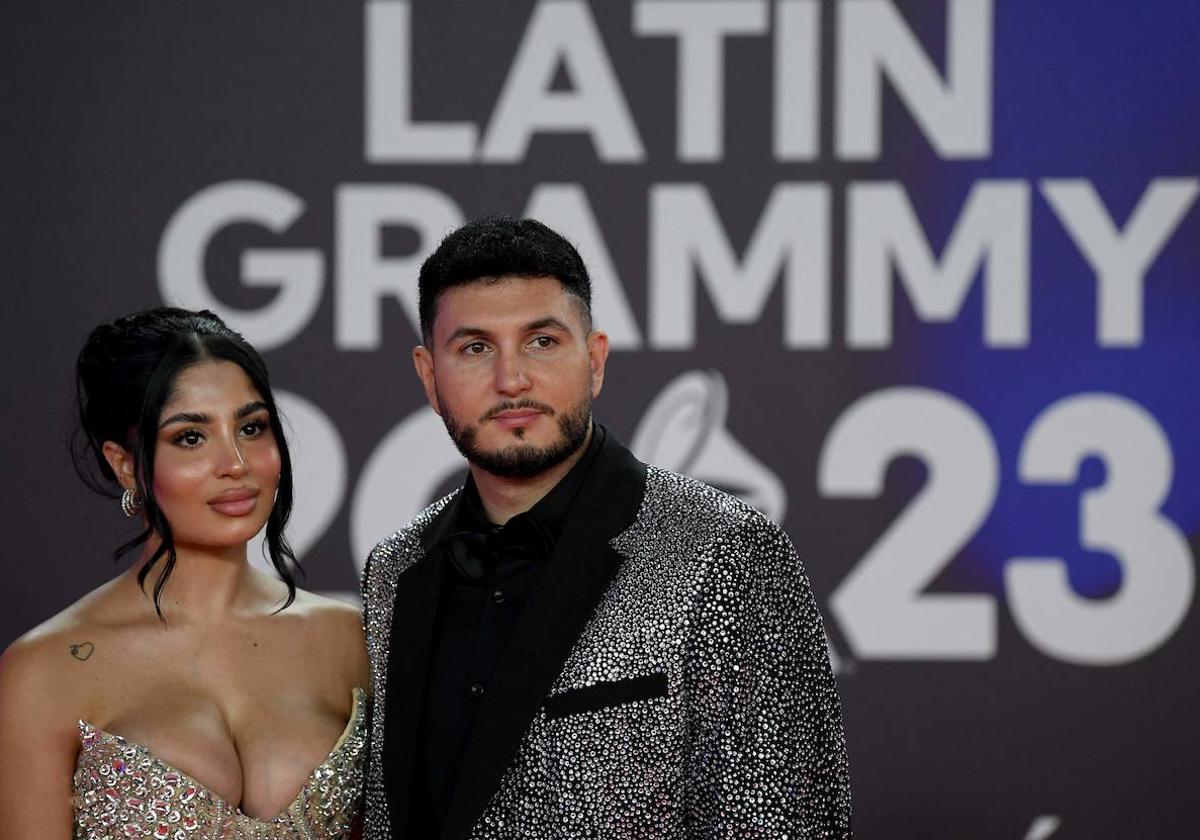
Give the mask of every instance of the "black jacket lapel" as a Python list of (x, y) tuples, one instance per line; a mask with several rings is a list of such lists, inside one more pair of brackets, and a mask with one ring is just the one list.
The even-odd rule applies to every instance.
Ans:
[(600, 452), (577, 498), (541, 580), (531, 594), (480, 710), (464, 759), (451, 807), (442, 835), (443, 840), (460, 840), (467, 837), (515, 756), (521, 740), (539, 710), (580, 633), (621, 562), (621, 557), (608, 543), (635, 519), (644, 495), (646, 468), (607, 431)]
[(394, 836), (402, 836), (411, 819), (414, 779), (421, 743), (420, 729), (432, 641), (445, 565), (429, 552), (454, 520), (455, 511), (462, 497), (461, 493), (446, 506), (426, 529), (421, 539), (425, 555), (397, 578), (390, 637), (387, 674), (386, 715), (383, 754), (384, 778)]

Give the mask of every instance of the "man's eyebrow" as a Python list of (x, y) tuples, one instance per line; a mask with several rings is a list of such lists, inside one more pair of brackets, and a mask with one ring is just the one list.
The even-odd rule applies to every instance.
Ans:
[(191, 412), (180, 412), (169, 417), (160, 424), (160, 429), (175, 423), (187, 423), (204, 424), (209, 422), (211, 418), (207, 414)]
[(267, 410), (268, 407), (264, 401), (259, 400), (248, 403), (240, 408), (235, 415), (236, 419), (240, 419), (261, 410)]
[(559, 319), (553, 316), (549, 316), (532, 322), (525, 326), (525, 331), (533, 331), (541, 329), (552, 328), (560, 330), (564, 332), (570, 332), (569, 327)]
[(449, 345), (460, 339), (467, 337), (485, 336), (489, 333), (481, 327), (467, 326), (456, 328), (445, 340), (445, 344)]

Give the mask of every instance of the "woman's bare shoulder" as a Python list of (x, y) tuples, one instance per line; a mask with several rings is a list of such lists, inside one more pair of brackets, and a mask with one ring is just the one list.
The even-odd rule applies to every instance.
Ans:
[(60, 612), (30, 630), (12, 643), (0, 656), (0, 704), (32, 694), (51, 706), (58, 701), (76, 708), (83, 705), (111, 653), (111, 641), (121, 626), (119, 606), (122, 596), (119, 577), (94, 589)]
[[(37, 670), (48, 665), (61, 654), (69, 653), (72, 645), (83, 646), (89, 637), (103, 631), (102, 615), (106, 604), (111, 596), (111, 582), (90, 592), (57, 614), (31, 629), (16, 640), (4, 651), (2, 660), (6, 671), (8, 667)], [(72, 657), (85, 662), (91, 656), (85, 651), (76, 650)]]
[(86, 602), (80, 601), (32, 629), (12, 643), (0, 656), (0, 706), (6, 726), (11, 716), (29, 723), (33, 719), (57, 722), (59, 727), (69, 727), (85, 710), (88, 684), (94, 681), (94, 673), (103, 656), (96, 655), (104, 646), (92, 621)]
[(311, 638), (320, 640), (317, 644), (324, 649), (326, 655), (344, 664), (351, 673), (353, 682), (357, 685), (365, 686), (369, 675), (360, 607), (357, 603), (303, 590), (297, 590), (295, 603), (287, 611), (295, 610), (297, 616), (307, 628)]
[[(70, 809), (63, 791), (68, 790), (80, 743), (79, 720), (88, 717), (102, 650), (107, 646), (92, 630), (86, 599), (25, 633), (0, 654), (0, 786), (13, 802), (35, 803), (37, 807), (5, 811), (5, 817), (15, 836), (59, 836), (59, 827), (69, 831)], [(0, 828), (0, 835), (11, 836)]]
[(295, 601), (288, 611), (295, 610), (296, 614), (318, 623), (328, 622), (335, 625), (358, 624), (361, 631), (361, 609), (357, 601), (324, 595), (297, 588)]

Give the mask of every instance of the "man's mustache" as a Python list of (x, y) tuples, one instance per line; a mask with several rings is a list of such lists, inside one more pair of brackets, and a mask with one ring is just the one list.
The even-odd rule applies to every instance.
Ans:
[(527, 409), (539, 411), (551, 417), (556, 414), (553, 408), (546, 404), (526, 398), (520, 400), (504, 402), (492, 407), (480, 418), (479, 422), (486, 422), (502, 412), (509, 411)]

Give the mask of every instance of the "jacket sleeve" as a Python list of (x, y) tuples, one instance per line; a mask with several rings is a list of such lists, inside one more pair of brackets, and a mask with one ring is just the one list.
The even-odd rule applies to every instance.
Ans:
[(787, 536), (775, 525), (756, 513), (728, 534), (715, 540), (704, 558), (708, 571), (694, 614), (686, 678), (694, 740), (689, 762), (688, 809), (691, 838), (792, 838), (796, 840), (840, 840), (851, 837), (848, 760), (840, 710), (822, 623), (806, 574)]

